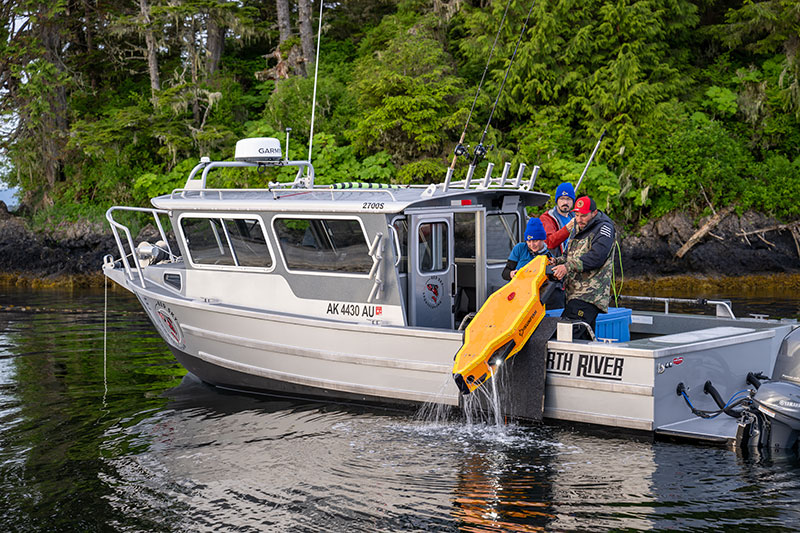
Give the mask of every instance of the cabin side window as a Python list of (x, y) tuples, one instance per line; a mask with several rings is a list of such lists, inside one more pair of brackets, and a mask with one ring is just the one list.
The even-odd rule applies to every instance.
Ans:
[(423, 274), (442, 271), (447, 269), (449, 265), (449, 251), (448, 228), (446, 222), (432, 222), (419, 224), (418, 239), (419, 254), (418, 261), (419, 272)]
[(500, 213), (498, 214), (489, 214), (486, 218), (486, 224), (487, 238), (486, 236), (487, 258), (488, 262), (501, 262), (505, 263), (509, 256), (512, 249), (518, 241), (519, 231), (519, 218), (517, 214), (513, 213)]
[(358, 220), (354, 219), (320, 219), (276, 218), (274, 222), (275, 233), (288, 268), (292, 270), (298, 270), (368, 274), (372, 266), (372, 259), (369, 255), (369, 249), (364, 233)]
[(267, 268), (272, 266), (272, 258), (259, 219), (229, 218), (183, 217), (180, 223), (190, 257), (193, 264), (204, 265)]

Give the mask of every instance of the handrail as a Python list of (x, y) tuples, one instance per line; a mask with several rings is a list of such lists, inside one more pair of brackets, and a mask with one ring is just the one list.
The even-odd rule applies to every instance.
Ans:
[(393, 236), (393, 242), (396, 254), (396, 260), (394, 264), (395, 268), (399, 265), (402, 258), (402, 251), (399, 239), (399, 236), (397, 231), (393, 224), (387, 224), (388, 227)]
[(703, 298), (690, 299), (686, 298), (656, 297), (626, 295), (620, 295), (619, 298), (635, 301), (659, 303), (664, 303), (664, 314), (669, 314), (669, 303), (681, 303), (701, 306), (710, 305), (714, 305), (717, 317), (727, 317), (735, 320), (736, 318), (731, 308), (730, 301), (724, 300), (710, 300)]
[(326, 186), (316, 186), (312, 188), (301, 188), (261, 189), (208, 189), (182, 188), (174, 189), (170, 194), (170, 199), (175, 199), (176, 197), (187, 198), (187, 193), (190, 194), (196, 193), (199, 197), (203, 197), (208, 194), (215, 194), (220, 201), (224, 200), (225, 193), (232, 193), (228, 196), (232, 196), (238, 193), (272, 193), (274, 201), (281, 198), (280, 194), (293, 195), (312, 192), (321, 193), (351, 193), (355, 191), (361, 191), (387, 194), (392, 201), (397, 201), (396, 197), (391, 189), (375, 188), (359, 188), (337, 189)]
[(376, 299), (380, 299), (383, 289), (384, 281), (381, 275), (380, 271), (383, 258), (383, 234), (379, 232), (376, 234), (367, 254), (373, 259), (373, 264), (369, 274), (369, 279), (373, 279), (373, 286), (366, 301), (371, 302)]
[(110, 225), (117, 245), (120, 253), (122, 262), (127, 276), (130, 281), (134, 281), (134, 275), (125, 249), (119, 234), (119, 230), (123, 231), (131, 251), (130, 255), (133, 259), (134, 266), (139, 277), (139, 282), (143, 289), (145, 286), (144, 277), (139, 259), (136, 254), (136, 250), (130, 230), (127, 226), (116, 221), (113, 215), (114, 211), (128, 211), (152, 213), (161, 238), (166, 245), (170, 260), (173, 260), (177, 258), (172, 251), (160, 220), (159, 215), (169, 215), (168, 211), (159, 209), (122, 206), (113, 206), (106, 211), (106, 218)]
[[(214, 168), (232, 168), (255, 167), (261, 168), (274, 167), (295, 166), (300, 168), (297, 176), (291, 186), (297, 185), (301, 183), (313, 187), (315, 176), (313, 166), (309, 161), (291, 161), (283, 160), (271, 162), (231, 161), (202, 161), (192, 169), (184, 188), (188, 190), (204, 190), (206, 184), (208, 173)], [(300, 179), (303, 169), (307, 170), (308, 174), (307, 179)], [(202, 169), (203, 170), (200, 180), (195, 179), (196, 173)], [(200, 181), (200, 187), (193, 187), (189, 184)]]

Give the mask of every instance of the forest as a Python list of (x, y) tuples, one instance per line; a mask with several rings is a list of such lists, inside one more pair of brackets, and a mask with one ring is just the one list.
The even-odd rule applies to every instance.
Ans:
[[(311, 0), (4, 0), (0, 50), (0, 180), (21, 190), (21, 212), (33, 221), (97, 219), (113, 204), (149, 205), (149, 198), (179, 188), (201, 156), (231, 159), (236, 139), (271, 135), (283, 141), (291, 127), (290, 158), (308, 158), (314, 73), (318, 71), (312, 158), (318, 182), (357, 181), (404, 184), (442, 182), (462, 133), (471, 151), (481, 141), (490, 148), (478, 172), (482, 176), (487, 161), (541, 166), (536, 188), (551, 194), (560, 181), (576, 182), (603, 130), (606, 136), (580, 188), (620, 223), (633, 227), (678, 209), (696, 216), (727, 206), (756, 211), (785, 220), (800, 216), (800, 119), (800, 1), (788, 0), (347, 0), (323, 4), (319, 56), (316, 60), (320, 4)], [(266, 177), (234, 171), (221, 172), (210, 187), (264, 187)], [(458, 158), (456, 176), (465, 174), (470, 157)]]

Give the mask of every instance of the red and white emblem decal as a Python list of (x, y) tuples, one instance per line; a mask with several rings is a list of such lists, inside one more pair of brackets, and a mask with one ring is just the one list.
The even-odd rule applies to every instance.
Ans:
[(683, 357), (677, 357), (673, 359), (673, 363), (676, 365), (680, 365), (683, 361)]
[(166, 340), (171, 341), (179, 347), (184, 348), (183, 335), (179, 322), (173, 313), (166, 305), (161, 302), (157, 302), (154, 310)]

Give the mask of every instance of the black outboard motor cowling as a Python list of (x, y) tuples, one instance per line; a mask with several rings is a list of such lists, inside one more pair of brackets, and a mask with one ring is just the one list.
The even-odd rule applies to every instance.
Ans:
[(800, 386), (788, 382), (776, 381), (763, 383), (753, 398), (753, 402), (759, 411), (769, 417), (769, 434), (767, 443), (771, 449), (792, 449), (800, 435)]
[(762, 383), (753, 398), (754, 406), (765, 415), (769, 426), (768, 435), (761, 434), (762, 445), (767, 445), (772, 449), (782, 449), (789, 450), (795, 446), (800, 436), (800, 328), (792, 331), (784, 338), (778, 353), (773, 373), (773, 380)]
[(778, 353), (772, 377), (773, 381), (787, 381), (800, 386), (800, 327), (789, 333), (784, 339)]

